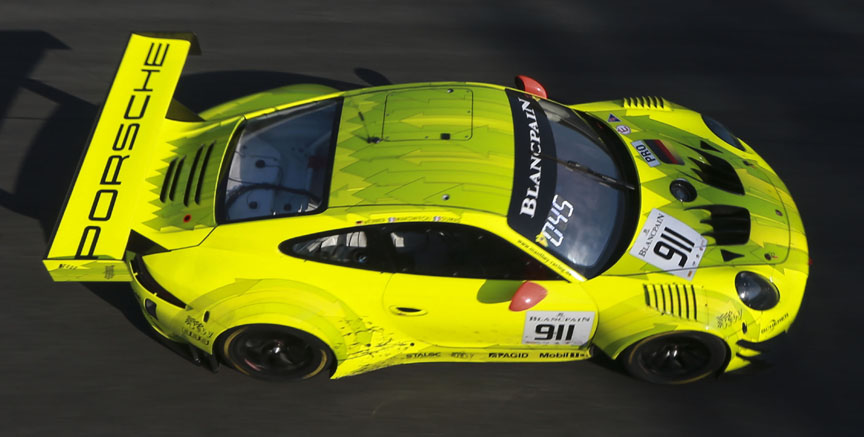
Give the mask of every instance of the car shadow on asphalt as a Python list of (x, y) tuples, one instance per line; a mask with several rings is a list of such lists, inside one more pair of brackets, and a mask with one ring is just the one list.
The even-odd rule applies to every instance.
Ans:
[[(47, 32), (35, 30), (31, 31), (0, 31), (0, 52), (6, 57), (0, 65), (0, 127), (9, 121), (13, 104), (23, 98), (30, 98), (35, 95), (50, 102), (53, 108), (46, 118), (20, 117), (13, 118), (41, 123), (27, 148), (18, 170), (17, 177), (11, 190), (0, 189), (0, 207), (34, 219), (39, 223), (45, 244), (49, 242), (69, 189), (99, 113), (99, 106), (49, 84), (30, 78), (49, 50), (72, 50), (68, 46)], [(323, 78), (290, 73), (262, 71), (220, 71), (187, 75), (181, 78), (174, 97), (192, 110), (199, 111), (239, 97), (283, 86), (302, 83), (322, 84), (341, 90), (358, 88), (363, 85)], [(94, 282), (81, 284), (88, 290), (123, 314), (132, 326), (189, 361), (194, 362), (186, 347), (166, 340), (152, 330), (144, 318), (129, 285), (125, 283)], [(359, 67), (355, 72), (360, 79), (372, 85), (384, 85), (390, 83), (382, 74)], [(111, 84), (105, 83), (106, 91)]]

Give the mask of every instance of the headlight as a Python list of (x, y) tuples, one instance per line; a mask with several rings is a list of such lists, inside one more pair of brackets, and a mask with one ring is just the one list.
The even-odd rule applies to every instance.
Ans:
[(774, 307), (779, 301), (779, 292), (775, 286), (765, 278), (755, 273), (747, 271), (744, 271), (735, 276), (735, 286), (738, 294), (742, 302), (749, 307), (756, 310), (767, 310)]
[(707, 116), (702, 115), (703, 121), (708, 128), (717, 136), (730, 145), (742, 151), (746, 151), (744, 147), (735, 135), (719, 122)]

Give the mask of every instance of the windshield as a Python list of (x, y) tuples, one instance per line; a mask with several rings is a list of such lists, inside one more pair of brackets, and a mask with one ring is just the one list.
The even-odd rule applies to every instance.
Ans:
[(242, 129), (231, 159), (227, 180), (224, 184), (223, 213), (226, 221), (231, 221), (319, 212), (325, 207), (326, 195), (331, 169), (335, 126), (340, 100), (328, 100), (279, 111), (249, 120)]
[(614, 184), (600, 180), (599, 175), (622, 181), (635, 181), (635, 171), (624, 166), (629, 165), (616, 136), (603, 131), (604, 125), (589, 117), (584, 118), (569, 108), (544, 100), (538, 100), (518, 92), (509, 92), (514, 119), (515, 153), (514, 188), (507, 220), (513, 229), (542, 246), (586, 278), (596, 276), (609, 267), (622, 253), (621, 247), (627, 217), (635, 216), (637, 191), (626, 189), (626, 183)]

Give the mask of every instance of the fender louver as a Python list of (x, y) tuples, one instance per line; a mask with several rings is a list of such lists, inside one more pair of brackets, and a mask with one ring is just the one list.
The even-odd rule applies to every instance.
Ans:
[(645, 109), (662, 110), (666, 111), (671, 110), (662, 97), (650, 96), (628, 97), (623, 98), (623, 106), (627, 109)]
[(698, 307), (694, 285), (668, 284), (644, 284), (643, 286), (646, 305), (662, 313), (689, 320), (697, 320), (698, 312)]
[(751, 228), (751, 223), (749, 211), (747, 209), (735, 206), (725, 205), (706, 205), (688, 208), (688, 210), (697, 209), (702, 209), (710, 212), (710, 217), (699, 222), (712, 226), (713, 230), (701, 235), (713, 237), (718, 245), (738, 245), (745, 244), (749, 241)]
[(700, 179), (705, 183), (716, 188), (735, 194), (744, 195), (744, 187), (734, 168), (727, 161), (723, 159), (690, 146), (686, 146), (704, 158), (705, 162), (693, 158), (689, 158), (696, 166), (693, 170)]
[[(205, 174), (215, 143), (212, 143), (207, 146), (202, 145), (197, 148), (192, 160), (188, 173), (185, 178), (185, 185), (183, 188), (183, 204), (188, 207), (191, 200), (200, 205), (202, 188), (204, 182)], [(174, 201), (177, 191), (182, 180), (181, 176), (187, 156), (184, 156), (173, 159), (170, 163), (166, 171), (160, 194), (160, 200), (164, 203), (168, 201)]]

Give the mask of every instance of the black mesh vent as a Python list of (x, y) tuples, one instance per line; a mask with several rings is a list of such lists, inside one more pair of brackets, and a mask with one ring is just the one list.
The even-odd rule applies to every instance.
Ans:
[(717, 245), (740, 245), (745, 244), (749, 241), (751, 228), (751, 223), (749, 211), (747, 209), (735, 206), (725, 205), (706, 205), (687, 209), (700, 209), (707, 210), (710, 214), (710, 218), (701, 220), (700, 222), (711, 226), (713, 230), (702, 234), (705, 236), (710, 236), (714, 238)]
[(688, 146), (692, 150), (693, 150), (702, 156), (706, 162), (691, 158), (689, 160), (695, 164), (693, 170), (700, 179), (705, 183), (716, 188), (732, 193), (740, 195), (744, 195), (744, 188), (741, 181), (732, 165), (723, 159), (695, 148)]
[[(182, 194), (182, 198), (184, 206), (189, 206), (191, 202), (200, 204), (201, 200), (202, 190), (206, 172), (215, 144), (214, 142), (208, 145), (202, 145), (197, 148), (194, 155), (182, 156), (176, 158), (171, 161), (166, 171), (160, 194), (160, 200), (164, 203), (175, 200), (179, 189)], [(185, 177), (181, 178), (181, 173), (184, 169), (184, 165), (188, 156), (191, 161), (191, 166)]]
[(667, 106), (665, 101), (662, 97), (650, 96), (640, 96), (638, 97), (627, 97), (623, 98), (623, 105), (625, 108), (665, 110), (671, 110)]
[(161, 190), (160, 195), (160, 201), (166, 202), (171, 183), (173, 180), (173, 176), (177, 162), (176, 158), (171, 161), (166, 171), (165, 176)]
[(697, 320), (698, 310), (695, 289), (692, 285), (670, 284), (645, 284), (643, 286), (646, 305), (653, 308), (662, 313), (689, 320)]

